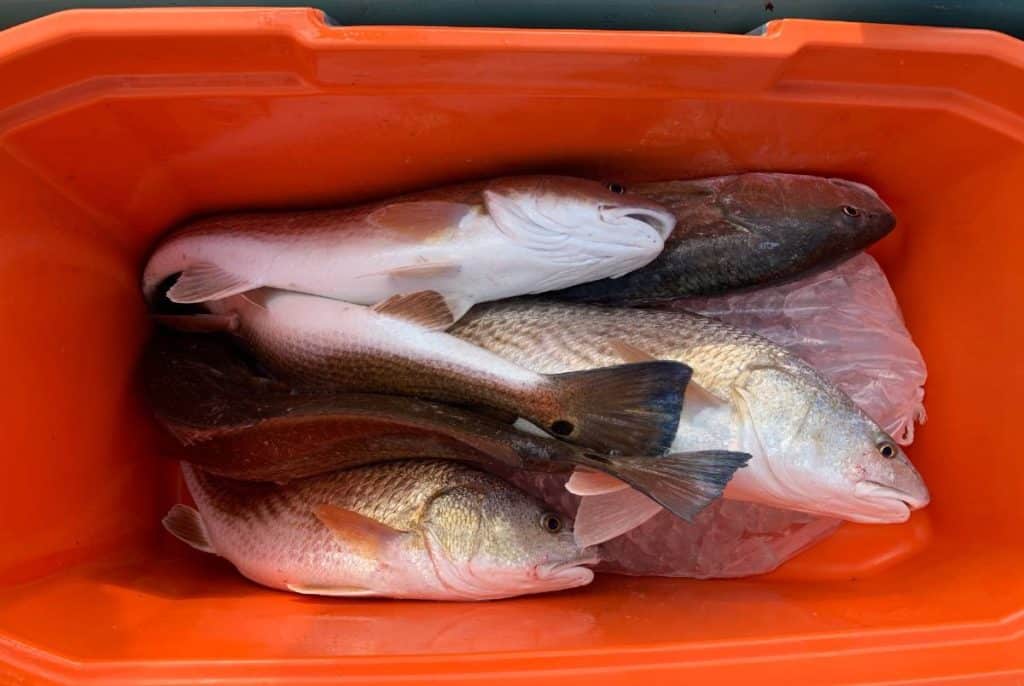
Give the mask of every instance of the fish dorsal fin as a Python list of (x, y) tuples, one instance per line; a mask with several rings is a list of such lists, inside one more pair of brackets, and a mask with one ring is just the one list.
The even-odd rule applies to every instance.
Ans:
[(376, 520), (353, 511), (329, 504), (313, 506), (313, 513), (333, 534), (346, 547), (367, 558), (381, 558), (386, 547), (401, 537), (404, 533)]
[(165, 315), (153, 315), (153, 320), (157, 323), (168, 328), (180, 331), (202, 333), (235, 332), (239, 327), (239, 318), (236, 313), (228, 314)]
[(615, 355), (628, 363), (636, 363), (654, 361), (658, 359), (647, 352), (627, 342), (620, 339), (612, 339), (608, 343)]
[(582, 499), (576, 514), (574, 525), (574, 537), (578, 546), (583, 547), (600, 544), (625, 533), (639, 526), (661, 511), (661, 506), (640, 492), (630, 488), (595, 496), (587, 496)]
[(379, 228), (405, 234), (423, 239), (447, 230), (457, 228), (464, 217), (473, 211), (473, 206), (461, 203), (422, 200), (424, 201), (397, 202), (385, 205), (372, 212), (367, 218), (368, 223)]
[(203, 262), (198, 262), (187, 267), (167, 293), (167, 298), (173, 302), (183, 304), (192, 304), (221, 299), (260, 287), (260, 283), (232, 273), (215, 264)]
[(196, 549), (207, 553), (216, 554), (204, 523), (198, 511), (188, 506), (181, 504), (175, 504), (169, 511), (162, 521), (164, 528), (178, 539)]
[(586, 469), (576, 468), (565, 485), (566, 490), (576, 495), (583, 496), (592, 496), (615, 492), (628, 488), (628, 484), (608, 474)]
[(420, 291), (415, 293), (395, 295), (373, 306), (373, 310), (382, 315), (402, 320), (432, 330), (444, 330), (451, 326), (455, 320), (446, 300), (441, 294), (435, 291)]
[(305, 584), (286, 584), (287, 588), (293, 592), (306, 595), (316, 595), (338, 597), (367, 597), (380, 595), (378, 592), (367, 588), (354, 586), (344, 587), (334, 587)]

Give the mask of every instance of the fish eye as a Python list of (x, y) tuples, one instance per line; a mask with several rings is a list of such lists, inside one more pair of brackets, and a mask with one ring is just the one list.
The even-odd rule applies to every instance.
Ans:
[(897, 453), (897, 448), (891, 443), (887, 441), (883, 441), (877, 445), (878, 452), (884, 459), (891, 459), (895, 457)]
[(850, 217), (856, 217), (860, 215), (860, 211), (856, 208), (848, 205), (845, 205), (841, 208), (844, 214)]
[(550, 426), (550, 432), (556, 436), (565, 437), (571, 435), (575, 429), (574, 424), (568, 421), (559, 419), (553, 422)]
[(617, 183), (611, 183), (607, 185), (608, 190), (616, 194), (624, 194), (626, 191), (625, 187)]
[(541, 515), (539, 523), (541, 528), (550, 533), (555, 534), (563, 530), (564, 524), (562, 517), (556, 513), (546, 512)]

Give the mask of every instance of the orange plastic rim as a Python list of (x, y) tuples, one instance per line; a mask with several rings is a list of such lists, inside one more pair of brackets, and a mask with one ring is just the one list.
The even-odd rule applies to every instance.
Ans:
[[(786, 20), (772, 23), (764, 36), (620, 32), (328, 27), (314, 10), (175, 10), (65, 12), (0, 33), (0, 341), (3, 478), (0, 484), (0, 675), (6, 680), (154, 684), (216, 679), (226, 682), (537, 684), (926, 682), (1019, 683), (1024, 677), (1024, 469), (1019, 440), (1024, 239), (1018, 206), (1024, 179), (1024, 52), (1019, 42), (996, 33)], [(149, 245), (172, 222), (218, 209), (342, 203), (461, 179), (522, 171), (558, 171), (625, 181), (702, 176), (757, 169), (839, 175), (871, 183), (900, 217), (898, 230), (877, 249), (929, 365), (928, 422), (910, 452), (933, 491), (933, 505), (901, 526), (845, 526), (835, 537), (767, 577), (718, 582), (602, 576), (590, 589), (481, 605), (313, 599), (268, 591), (241, 579), (225, 562), (185, 549), (161, 532), (158, 519), (179, 496), (171, 443), (156, 430), (140, 397), (135, 365), (148, 331), (137, 279)]]

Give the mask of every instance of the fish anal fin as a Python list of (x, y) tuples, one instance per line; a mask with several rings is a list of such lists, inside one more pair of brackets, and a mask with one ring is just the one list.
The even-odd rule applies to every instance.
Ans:
[(260, 287), (261, 284), (232, 273), (215, 264), (203, 262), (198, 262), (187, 267), (166, 294), (170, 301), (182, 304), (192, 304), (221, 299)]
[(212, 554), (216, 553), (200, 514), (194, 508), (181, 504), (175, 504), (163, 518), (162, 523), (165, 529), (179, 540), (200, 551)]
[(338, 597), (367, 597), (379, 595), (379, 593), (371, 589), (353, 586), (351, 587), (335, 587), (304, 584), (285, 584), (290, 591), (300, 594), (307, 595), (314, 595)]
[(453, 324), (455, 320), (444, 296), (437, 292), (428, 290), (407, 294), (395, 295), (373, 306), (373, 310), (382, 315), (398, 319), (432, 330), (444, 330)]

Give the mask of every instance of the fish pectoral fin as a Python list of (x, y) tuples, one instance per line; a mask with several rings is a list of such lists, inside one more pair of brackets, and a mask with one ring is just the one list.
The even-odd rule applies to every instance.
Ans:
[(191, 507), (181, 504), (175, 504), (163, 518), (162, 523), (165, 529), (179, 540), (202, 552), (216, 554), (204, 523), (198, 511)]
[(374, 226), (424, 239), (441, 232), (458, 227), (463, 218), (475, 210), (473, 206), (462, 203), (424, 200), (420, 201), (398, 202), (383, 206), (374, 211), (367, 217), (367, 221)]
[(313, 513), (334, 535), (341, 543), (356, 553), (369, 558), (380, 559), (387, 547), (406, 533), (353, 511), (329, 504), (313, 506)]
[(699, 384), (691, 380), (684, 394), (683, 407), (680, 418), (680, 426), (682, 431), (684, 427), (697, 423), (697, 415), (706, 410), (721, 410), (729, 407), (729, 403)]
[(206, 314), (184, 315), (153, 315), (153, 319), (156, 323), (171, 329), (187, 332), (208, 333), (231, 332), (236, 331), (239, 326), (239, 319), (237, 313), (229, 314)]
[(461, 265), (454, 262), (426, 262), (395, 267), (379, 273), (397, 279), (403, 278), (414, 279), (453, 276), (461, 272)]
[(627, 363), (636, 363), (653, 361), (658, 359), (649, 353), (627, 342), (620, 339), (612, 339), (608, 343), (615, 355)]
[(610, 475), (588, 469), (576, 468), (565, 485), (566, 490), (576, 495), (583, 496), (592, 496), (615, 492), (628, 488), (628, 484)]
[(574, 520), (574, 536), (576, 544), (581, 548), (602, 543), (625, 533), (639, 526), (661, 511), (661, 506), (640, 492), (630, 488), (601, 495), (587, 496), (582, 499)]
[(224, 298), (258, 288), (262, 284), (229, 272), (216, 264), (201, 262), (189, 266), (183, 271), (176, 282), (167, 292), (167, 298), (173, 302), (183, 304), (191, 304)]
[(373, 306), (373, 310), (382, 315), (398, 319), (432, 330), (444, 330), (451, 326), (455, 320), (446, 299), (439, 292), (426, 290), (408, 294), (395, 295)]
[(474, 305), (475, 301), (465, 296), (450, 294), (445, 294), (444, 297), (454, 322), (457, 321), (463, 317)]
[(377, 591), (366, 588), (353, 586), (351, 587), (339, 587), (321, 586), (301, 584), (286, 584), (286, 587), (293, 592), (305, 595), (314, 595), (340, 597), (366, 597), (380, 595)]

